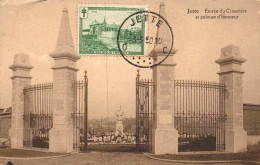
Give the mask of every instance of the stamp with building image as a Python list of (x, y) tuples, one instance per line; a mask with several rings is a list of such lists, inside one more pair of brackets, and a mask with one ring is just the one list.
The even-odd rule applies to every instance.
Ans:
[[(117, 34), (120, 26), (123, 21), (131, 14), (139, 11), (143, 11), (147, 8), (144, 6), (116, 6), (88, 5), (79, 5), (78, 8), (79, 23), (78, 24), (78, 46), (79, 54), (82, 55), (86, 54), (99, 55), (109, 54), (112, 55), (120, 55), (117, 45)], [(122, 43), (126, 42), (131, 44), (128, 44), (128, 49), (127, 54), (132, 55), (144, 55), (144, 44), (143, 39), (145, 31), (145, 22), (134, 28), (129, 27), (122, 32), (120, 38)], [(133, 36), (140, 36), (137, 38)]]

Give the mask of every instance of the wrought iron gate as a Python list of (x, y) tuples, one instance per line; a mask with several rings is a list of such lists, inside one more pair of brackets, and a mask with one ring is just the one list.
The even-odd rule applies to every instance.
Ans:
[(138, 151), (142, 151), (151, 152), (152, 150), (152, 131), (153, 123), (155, 115), (153, 111), (153, 101), (154, 89), (155, 83), (151, 80), (146, 80), (140, 79), (139, 69), (138, 72), (136, 80), (136, 147)]
[(74, 132), (73, 147), (75, 151), (83, 151), (87, 149), (88, 141), (87, 143), (88, 129), (87, 130), (88, 122), (88, 84), (87, 73), (85, 70), (85, 73), (84, 80), (79, 81), (75, 81), (73, 84), (74, 94), (74, 112), (72, 113), (73, 121)]
[(179, 152), (186, 151), (221, 151), (225, 149), (225, 109), (224, 104), (225, 94), (224, 96), (225, 89), (225, 85), (218, 83), (197, 81), (175, 80), (174, 83), (174, 105), (175, 127), (178, 131), (179, 135), (178, 141), (179, 145)]
[(25, 87), (23, 92), (24, 94), (24, 138), (23, 142), (25, 147), (31, 147), (48, 148), (49, 146), (49, 130), (52, 128), (53, 124), (52, 101), (52, 92), (53, 86), (50, 82), (49, 84), (42, 84)]

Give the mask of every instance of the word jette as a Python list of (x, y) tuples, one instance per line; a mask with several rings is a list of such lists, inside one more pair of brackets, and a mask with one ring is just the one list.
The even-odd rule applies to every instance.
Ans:
[[(148, 21), (148, 19), (149, 19), (147, 14), (142, 14), (137, 15), (135, 17), (131, 18), (132, 22), (131, 26), (135, 26), (137, 22), (138, 23), (141, 23), (144, 19), (144, 21)], [(152, 17), (151, 19), (151, 23), (156, 23), (156, 26), (159, 27), (160, 27), (160, 24), (161, 26), (163, 22), (162, 19), (161, 19), (156, 16), (150, 16)]]

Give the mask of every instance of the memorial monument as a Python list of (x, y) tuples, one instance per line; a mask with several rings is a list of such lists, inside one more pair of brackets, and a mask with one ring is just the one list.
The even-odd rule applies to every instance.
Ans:
[(115, 112), (116, 118), (117, 116), (116, 131), (115, 136), (123, 136), (124, 135), (123, 130), (123, 126), (122, 117), (124, 113), (124, 112), (121, 111), (121, 107), (120, 105), (120, 109)]

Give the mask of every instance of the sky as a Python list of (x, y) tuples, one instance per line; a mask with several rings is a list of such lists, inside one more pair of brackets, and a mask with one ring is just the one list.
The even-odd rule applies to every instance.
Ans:
[[(175, 79), (200, 80), (218, 82), (218, 76), (219, 66), (214, 61), (220, 57), (222, 48), (231, 44), (239, 47), (241, 56), (248, 60), (243, 65), (244, 74), (243, 89), (244, 94), (243, 103), (260, 104), (260, 16), (259, 12), (260, 8), (259, 1), (253, 0), (202, 0), (198, 1), (188, 0), (158, 0), (150, 1), (146, 0), (130, 1), (122, 0), (118, 1), (112, 0), (96, 0), (95, 4), (107, 5), (111, 4), (118, 5), (148, 5), (148, 10), (152, 11), (159, 12), (159, 4), (163, 1), (166, 5), (166, 19), (170, 24), (174, 33), (174, 48), (179, 50), (174, 56), (174, 60), (177, 64), (175, 68)], [(5, 108), (11, 106), (11, 82), (12, 71), (8, 68), (13, 62), (13, 58), (15, 54), (23, 52), (30, 56), (30, 62), (34, 67), (31, 72), (32, 77), (32, 84), (52, 82), (52, 73), (53, 59), (48, 55), (55, 50), (61, 18), (62, 10), (64, 7), (68, 8), (73, 39), (75, 49), (78, 43), (77, 36), (78, 23), (77, 14), (77, 7), (78, 3), (89, 3), (93, 4), (93, 1), (48, 0), (42, 2), (32, 3), (33, 0), (0, 0), (0, 7), (0, 107)], [(83, 74), (86, 69), (88, 71), (89, 85), (89, 118), (96, 118), (110, 116), (114, 116), (114, 112), (121, 107), (126, 117), (135, 116), (135, 81), (137, 68), (129, 64), (121, 56), (96, 56), (90, 55), (84, 56), (76, 63), (79, 69), (78, 76), (79, 80), (83, 79)], [(234, 20), (207, 20), (195, 19), (195, 14), (187, 14), (187, 9), (198, 9), (200, 12), (199, 16), (204, 16), (204, 12), (205, 8), (212, 9), (247, 9), (247, 14), (238, 14), (240, 19)], [(141, 69), (141, 78), (151, 78), (151, 69)]]

